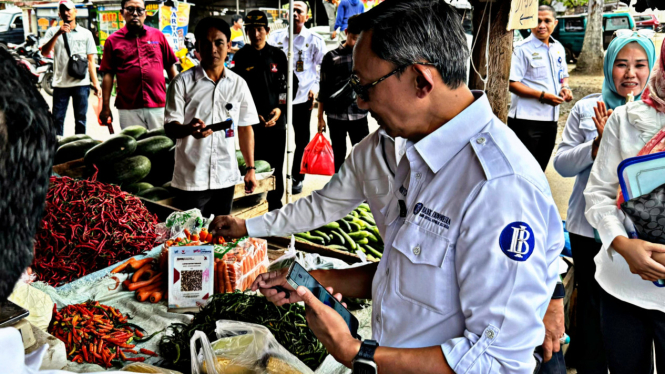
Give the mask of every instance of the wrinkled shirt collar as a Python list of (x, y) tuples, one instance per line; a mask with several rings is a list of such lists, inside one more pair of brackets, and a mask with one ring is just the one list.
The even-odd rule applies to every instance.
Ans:
[[(194, 76), (195, 81), (199, 81), (202, 79), (207, 79), (213, 83), (215, 83), (212, 79), (207, 76), (207, 74), (203, 68), (204, 67), (200, 64), (195, 67)], [(225, 67), (223, 71), (223, 73), (221, 79), (225, 79), (227, 76), (227, 69), (229, 69)]]

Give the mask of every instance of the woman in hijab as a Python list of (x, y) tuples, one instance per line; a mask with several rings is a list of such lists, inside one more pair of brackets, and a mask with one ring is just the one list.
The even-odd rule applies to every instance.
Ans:
[[(603, 142), (593, 141), (591, 148), (591, 157), (595, 159), (584, 194), (586, 205), (585, 216), (591, 226), (596, 229), (602, 242), (601, 249), (594, 258), (596, 267), (595, 278), (600, 286), (600, 325), (609, 369), (612, 374), (632, 373), (641, 374), (653, 373), (653, 358), (654, 346), (659, 369), (665, 368), (665, 289), (659, 287), (655, 281), (665, 278), (665, 246), (638, 239), (630, 239), (624, 224), (625, 216), (617, 206), (619, 191), (618, 164), (627, 158), (650, 153), (653, 149), (651, 140), (665, 128), (665, 115), (650, 103), (663, 99), (663, 88), (662, 83), (665, 49), (661, 53), (661, 58), (648, 84), (650, 88), (642, 94), (642, 100), (628, 103), (615, 108), (608, 120), (602, 108), (596, 110), (595, 123)], [(626, 74), (618, 81), (616, 71), (611, 74), (615, 78), (613, 87), (607, 87), (608, 70), (606, 66), (603, 99), (609, 106), (620, 104), (623, 93), (645, 85), (642, 77), (649, 76), (647, 62), (655, 60), (653, 49), (644, 48), (644, 41), (649, 40), (641, 34), (629, 32), (637, 42), (630, 42), (624, 48), (632, 46), (632, 53), (626, 54), (618, 53), (614, 65), (622, 65)], [(620, 37), (611, 43), (622, 43), (626, 38)]]
[(584, 216), (586, 204), (584, 200), (584, 191), (597, 155), (603, 131), (594, 124), (594, 116), (605, 119), (616, 108), (626, 103), (628, 95), (638, 100), (642, 94), (648, 81), (650, 72), (655, 62), (655, 48), (651, 39), (631, 34), (630, 37), (616, 38), (611, 42), (604, 60), (604, 73), (605, 77), (602, 93), (592, 94), (577, 102), (570, 112), (560, 145), (554, 159), (554, 168), (564, 177), (576, 177), (573, 193), (570, 198), (566, 225), (570, 235), (571, 248), (575, 266), (575, 281), (578, 287), (577, 334), (571, 341), (571, 346), (566, 358), (570, 365), (576, 367), (579, 374), (598, 373), (606, 374), (608, 370), (606, 357), (601, 334), (600, 301), (600, 287), (594, 277), (596, 270), (594, 259), (601, 249), (601, 244), (595, 241), (593, 228)]

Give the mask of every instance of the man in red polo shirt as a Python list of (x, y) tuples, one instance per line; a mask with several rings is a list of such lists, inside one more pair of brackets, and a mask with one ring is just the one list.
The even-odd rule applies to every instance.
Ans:
[(121, 4), (126, 26), (109, 36), (104, 45), (104, 52), (100, 70), (105, 73), (102, 84), (103, 106), (100, 117), (103, 123), (107, 123), (107, 119), (111, 118), (110, 99), (114, 77), (117, 76), (117, 95), (115, 104), (118, 110), (121, 128), (133, 125), (141, 125), (149, 129), (164, 127), (164, 110), (166, 99), (166, 90), (163, 69), (171, 80), (178, 74), (175, 67), (176, 57), (165, 36), (159, 30), (144, 25), (146, 16), (144, 0), (122, 0)]

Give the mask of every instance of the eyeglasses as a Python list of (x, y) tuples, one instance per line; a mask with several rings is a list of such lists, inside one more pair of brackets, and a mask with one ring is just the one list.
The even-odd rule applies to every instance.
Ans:
[(136, 11), (136, 14), (140, 16), (144, 14), (146, 10), (145, 8), (129, 7), (127, 7), (123, 9), (129, 13), (130, 14), (134, 14)]
[(299, 14), (303, 14), (304, 12), (304, 10), (300, 9), (296, 9), (298, 8), (294, 9), (294, 13)]
[(654, 30), (644, 29), (640, 29), (642, 30), (635, 31), (628, 29), (623, 29), (619, 30), (616, 30), (613, 35), (617, 38), (628, 38), (636, 36), (638, 37), (642, 37), (650, 39), (654, 37), (656, 33), (655, 32)]
[(359, 97), (365, 102), (369, 102), (369, 89), (379, 84), (398, 72), (402, 71), (408, 67), (413, 65), (417, 65), (436, 66), (436, 63), (422, 62), (412, 62), (412, 63), (401, 66), (386, 75), (385, 75), (374, 82), (364, 85), (361, 84), (359, 78), (356, 74), (352, 74), (350, 78), (349, 83), (351, 87), (357, 95)]

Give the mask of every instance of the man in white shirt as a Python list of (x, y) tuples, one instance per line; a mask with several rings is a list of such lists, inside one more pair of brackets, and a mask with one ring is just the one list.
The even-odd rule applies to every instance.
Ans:
[[(56, 129), (51, 125), (52, 118), (47, 104), (42, 96), (33, 86), (24, 84), (28, 77), (22, 77), (25, 72), (17, 68), (15, 61), (8, 52), (0, 49), (0, 134), (0, 146), (3, 150), (0, 155), (0, 224), (4, 227), (14, 227), (16, 222), (21, 222), (21, 230), (1, 230), (0, 237), (3, 259), (0, 263), (0, 303), (4, 303), (12, 292), (20, 276), (32, 261), (34, 245), (33, 240), (42, 217), (51, 168), (56, 146)], [(45, 345), (26, 356), (20, 332), (12, 327), (0, 328), (0, 372), (4, 374), (64, 374), (69, 372), (57, 370), (38, 371), (49, 345)]]
[[(85, 134), (89, 93), (91, 81), (96, 95), (101, 97), (102, 93), (97, 77), (95, 66), (95, 57), (97, 50), (92, 33), (76, 23), (76, 8), (70, 0), (60, 0), (59, 5), (59, 15), (63, 22), (62, 26), (49, 28), (43, 38), (45, 42), (41, 48), (42, 55), (48, 55), (54, 50), (55, 56), (54, 60), (53, 93), (53, 114), (54, 122), (58, 135), (64, 135), (64, 122), (70, 98), (72, 99), (75, 118), (75, 134)], [(68, 73), (68, 63), (72, 55), (78, 55), (87, 58), (88, 68), (85, 76), (81, 79), (73, 77)], [(65, 38), (69, 48), (69, 53), (65, 42)]]
[[(301, 1), (295, 1), (293, 19), (294, 25), (294, 54), (293, 58), (294, 70), (299, 82), (299, 88), (293, 99), (293, 125), (295, 136), (296, 148), (294, 155), (291, 176), (293, 183), (292, 194), (301, 194), (305, 175), (300, 173), (302, 156), (305, 148), (310, 140), (310, 130), (311, 114), (314, 104), (314, 96), (319, 91), (320, 71), (320, 66), (327, 50), (323, 38), (305, 27), (305, 23), (308, 18), (308, 5)], [(289, 33), (287, 27), (271, 34), (267, 44), (283, 49), (284, 53), (288, 56), (289, 42)]]
[(235, 156), (235, 134), (237, 130), (241, 150), (247, 166), (247, 172), (244, 178), (247, 193), (253, 192), (256, 186), (254, 159), (254, 138), (252, 126), (260, 122), (249, 88), (244, 80), (224, 66), (230, 43), (231, 30), (228, 24), (220, 19), (209, 17), (200, 21), (196, 28), (196, 49), (201, 56), (201, 64), (176, 77), (169, 87), (165, 112), (165, 130), (167, 135), (178, 139), (176, 143), (175, 168), (171, 187), (178, 189), (178, 206), (183, 209), (199, 208), (206, 216), (213, 214), (230, 214), (232, 206), (235, 185), (243, 181)]
[(550, 36), (558, 23), (554, 9), (547, 5), (541, 5), (538, 11), (538, 25), (525, 40), (515, 45), (511, 64), (510, 81), (510, 90), (512, 94), (511, 105), (509, 112), (508, 125), (537, 160), (542, 170), (546, 169), (555, 144), (559, 114), (559, 105), (565, 101), (571, 101), (573, 96), (568, 83), (568, 72), (564, 47), (557, 41)]
[[(231, 217), (217, 217), (211, 226), (215, 233), (230, 237), (287, 235), (313, 229), (341, 218), (367, 199), (385, 244), (385, 252), (380, 262), (345, 270), (313, 271), (312, 275), (325, 287), (348, 297), (372, 298), (372, 341), (355, 341), (343, 319), (301, 286), (296, 292), (286, 283), (284, 271), (260, 275), (252, 286), (278, 305), (300, 301), (306, 302), (308, 325), (336, 360), (360, 373), (503, 373), (532, 374), (535, 366), (534, 348), (547, 340), (559, 339), (564, 331), (546, 333), (542, 320), (550, 304), (563, 316), (562, 300), (550, 301), (558, 276), (558, 257), (564, 245), (562, 225), (545, 176), (518, 138), (493, 114), (487, 97), (480, 91), (471, 92), (464, 84), (468, 51), (465, 35), (456, 10), (444, 0), (388, 0), (357, 19), (363, 30), (354, 50), (354, 72), (350, 81), (358, 96), (358, 106), (371, 112), (382, 128), (359, 143), (333, 179), (321, 190), (269, 214), (245, 221)], [(290, 298), (274, 289), (274, 285), (290, 289)]]

